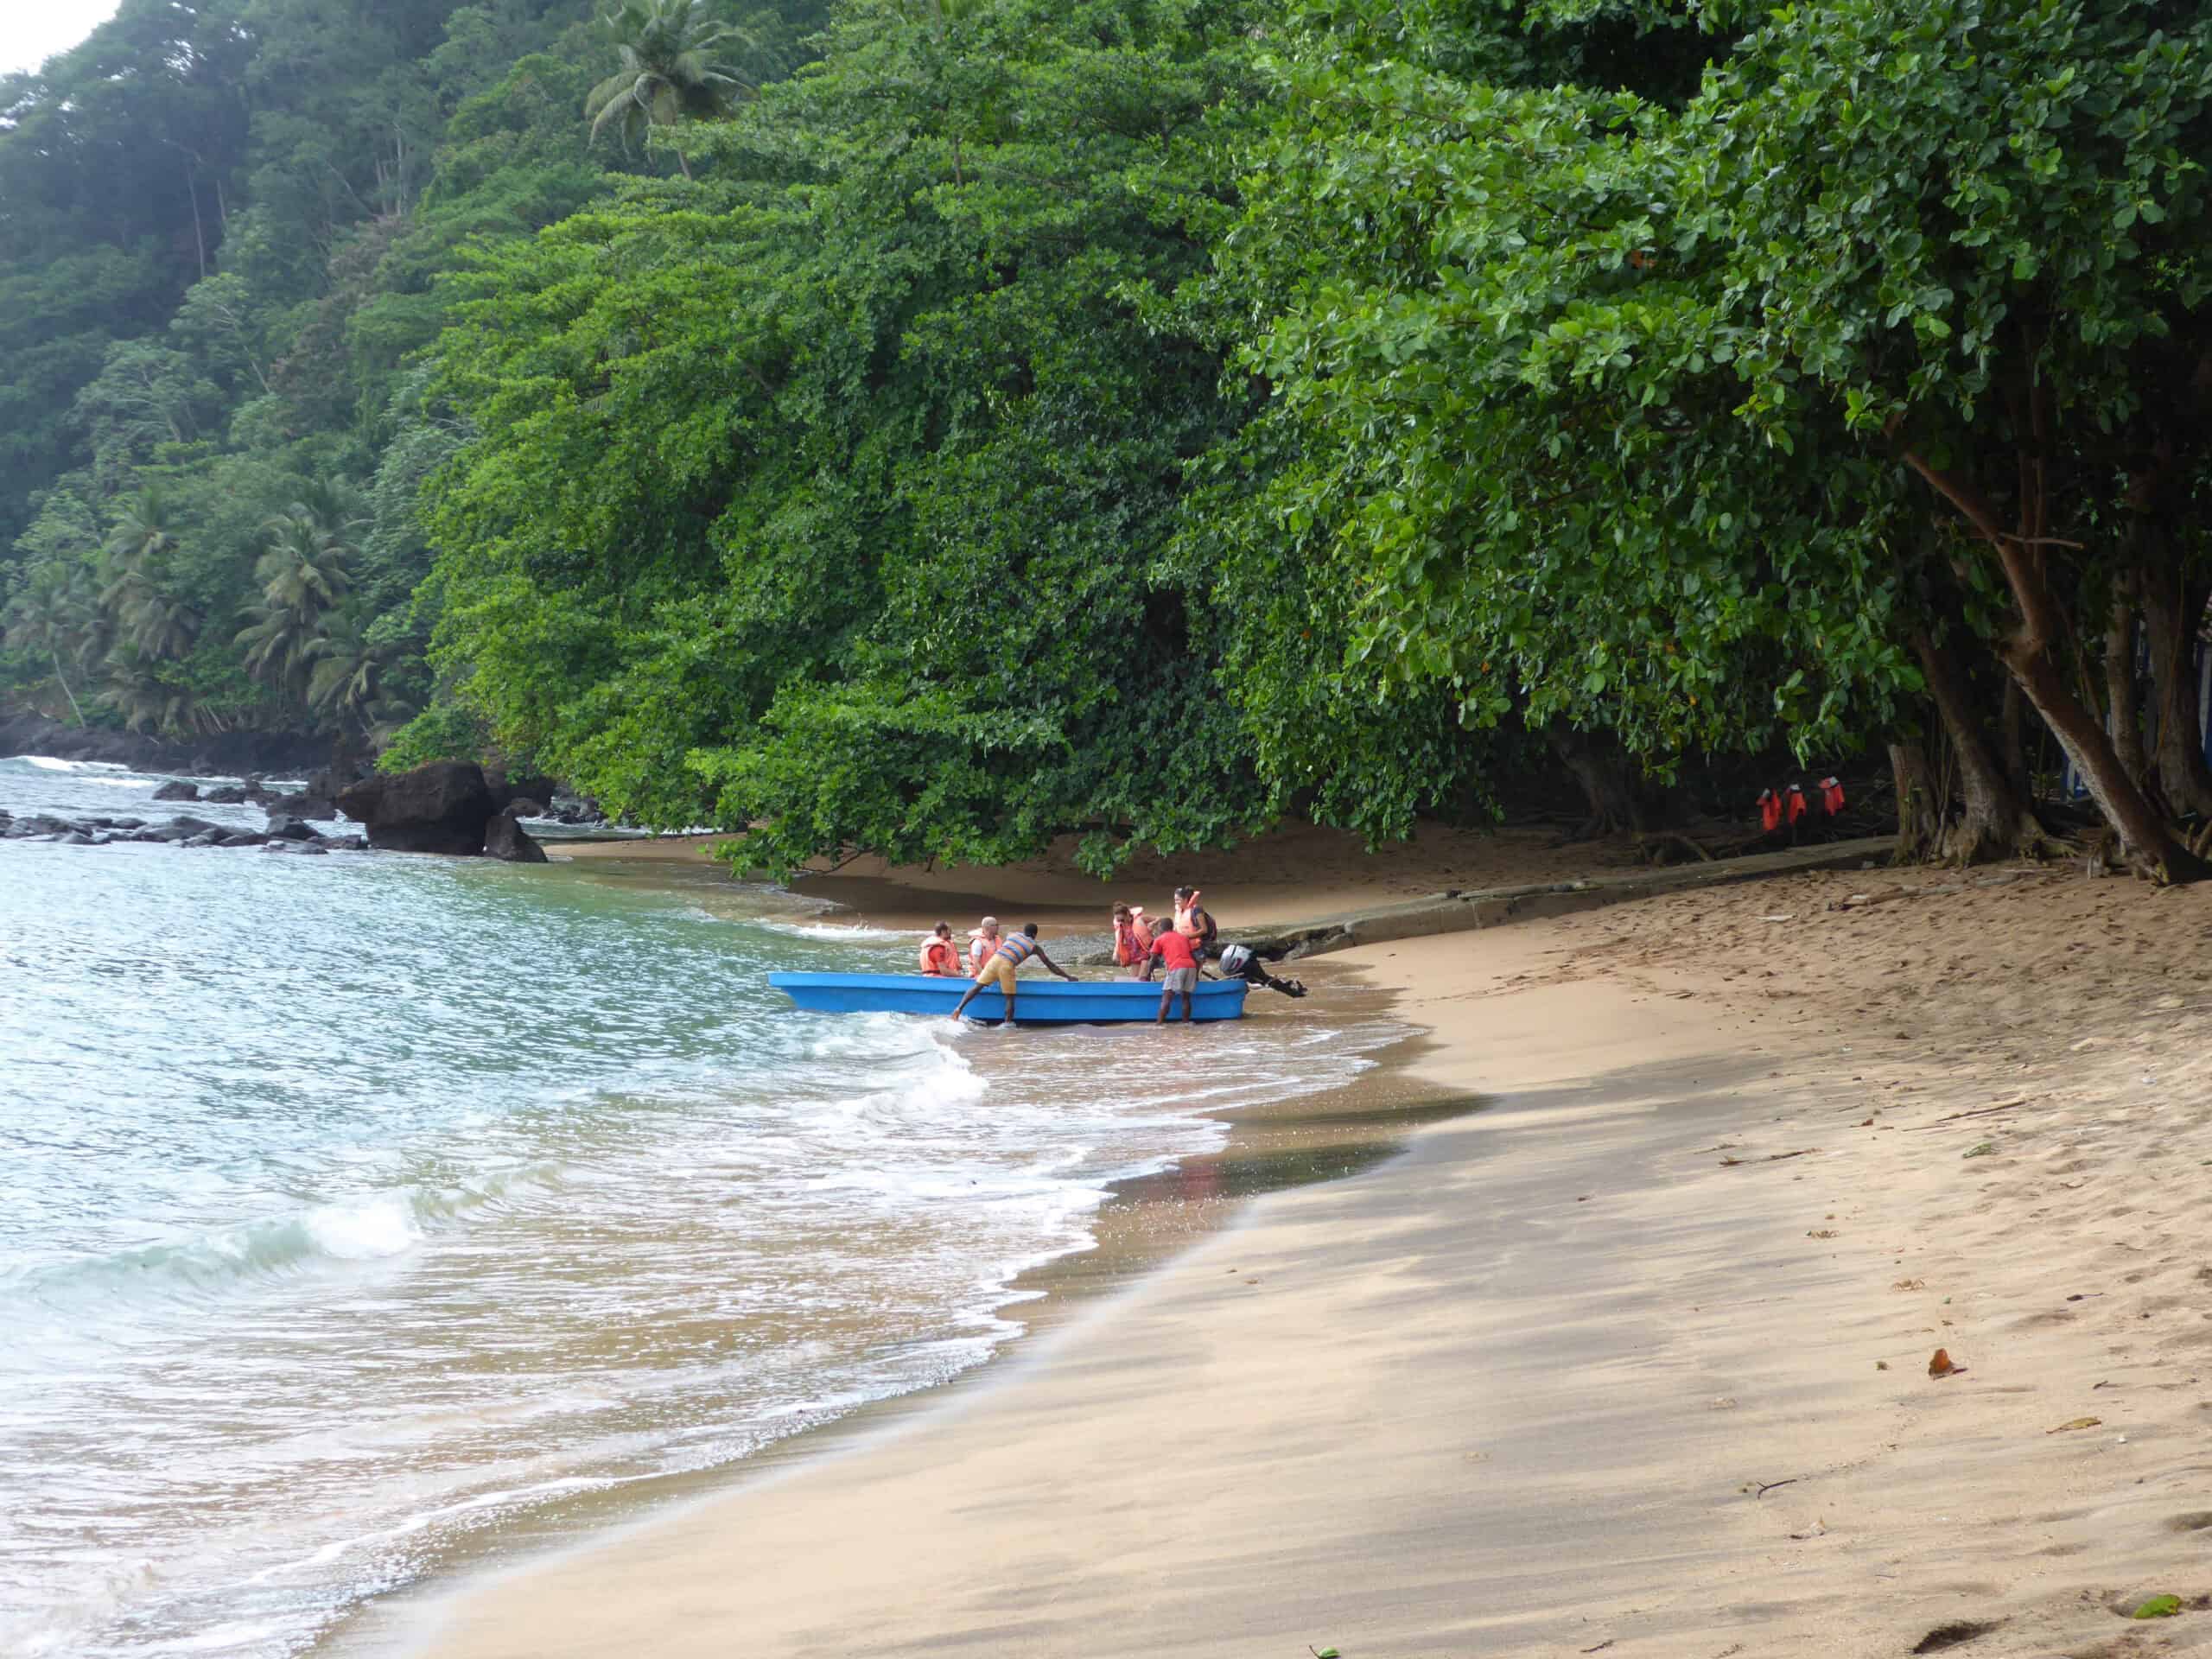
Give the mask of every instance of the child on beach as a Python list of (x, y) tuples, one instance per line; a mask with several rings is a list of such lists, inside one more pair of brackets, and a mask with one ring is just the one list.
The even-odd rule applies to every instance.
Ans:
[(1173, 998), (1179, 991), (1183, 998), (1183, 1019), (1187, 1023), (1193, 1020), (1193, 998), (1198, 973), (1198, 959), (1192, 940), (1176, 928), (1162, 929), (1153, 940), (1152, 950), (1140, 978), (1149, 981), (1155, 963), (1166, 968), (1162, 995), (1154, 1024), (1164, 1024), (1168, 1018)]

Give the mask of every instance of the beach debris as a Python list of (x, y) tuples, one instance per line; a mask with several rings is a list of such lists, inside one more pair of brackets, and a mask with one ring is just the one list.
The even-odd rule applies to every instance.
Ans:
[(1783, 912), (1771, 915), (1762, 916), (1758, 919), (1768, 923), (1783, 923), (1794, 919), (1794, 912)]
[(1993, 1114), (2015, 1109), (2028, 1103), (2030, 1096), (2021, 1096), (1982, 1108), (1948, 1115), (1937, 1119), (1928, 1124), (1912, 1126), (1916, 1128), (1932, 1128), (1943, 1124)]
[(1925, 1281), (1918, 1278), (1904, 1278), (1893, 1282), (1891, 1288), (1897, 1291), (1913, 1291), (1925, 1288)]
[(1586, 1655), (1599, 1653), (1612, 1647), (1616, 1644), (1617, 1638), (1607, 1638), (1594, 1645), (1580, 1650), (1583, 1654)]
[(1984, 1141), (1970, 1148), (1961, 1154), (1962, 1159), (1968, 1159), (1992, 1154), (1997, 1150), (1995, 1143), (1992, 1141)]
[(1929, 1377), (1938, 1379), (1962, 1373), (1967, 1368), (1954, 1363), (1946, 1348), (1937, 1347), (1927, 1366)]
[(1809, 1530), (1787, 1535), (1793, 1541), (1806, 1541), (1824, 1536), (1826, 1532), (1824, 1519), (1817, 1519)]
[(1332, 1645), (1317, 1649), (1309, 1644), (1309, 1654), (1313, 1655), (1314, 1659), (1339, 1659), (1338, 1649)]
[(1726, 1167), (1735, 1166), (1753, 1162), (1770, 1162), (1782, 1161), (1817, 1153), (1818, 1148), (1804, 1148), (1790, 1152), (1769, 1154), (1763, 1160), (1746, 1160), (1732, 1156), (1726, 1157), (1719, 1160), (1719, 1166)]
[(1890, 1368), (1887, 1360), (1876, 1360), (1875, 1368), (1878, 1371), (1887, 1371)]
[(1832, 1239), (1840, 1236), (1838, 1230), (1829, 1229), (1809, 1230), (1806, 1236), (1810, 1238), (1818, 1239)]
[(2135, 1608), (2129, 1617), (2139, 1620), (2171, 1617), (2177, 1615), (2183, 1607), (2179, 1597), (2171, 1594), (2161, 1594), (2148, 1599)]
[(1753, 1482), (1746, 1483), (1739, 1491), (1751, 1491), (1756, 1498), (1762, 1498), (1766, 1491), (1798, 1483), (1803, 1477), (1794, 1477), (1770, 1483)]
[(2094, 1416), (2083, 1416), (2068, 1421), (2046, 1431), (2046, 1434), (2053, 1434), (2088, 1428), (2101, 1426), (2102, 1419)]
[(1998, 1629), (2004, 1622), (2000, 1620), (1955, 1621), (1933, 1628), (1910, 1651), (1915, 1655), (1934, 1654), (1973, 1641)]

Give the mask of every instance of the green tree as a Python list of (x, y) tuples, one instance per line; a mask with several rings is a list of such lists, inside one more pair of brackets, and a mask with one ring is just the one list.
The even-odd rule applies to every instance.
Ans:
[(251, 621), (238, 636), (246, 671), (296, 702), (305, 703), (320, 642), (328, 631), (329, 620), (351, 586), (350, 563), (354, 551), (320, 504), (301, 503), (267, 526), (270, 544), (255, 568), (261, 587), (259, 601), (251, 608)]
[[(713, 118), (725, 115), (735, 102), (756, 90), (716, 53), (732, 45), (749, 44), (739, 30), (713, 20), (707, 0), (628, 0), (619, 9), (601, 20), (617, 51), (620, 67), (588, 92), (584, 104), (594, 140), (611, 125), (621, 133), (626, 148), (651, 127), (674, 128), (685, 118)], [(685, 178), (692, 177), (689, 161), (680, 145), (676, 152)]]
[(89, 574), (83, 567), (49, 563), (37, 567), (0, 615), (5, 642), (10, 648), (35, 652), (45, 658), (79, 726), (85, 724), (83, 710), (68, 678), (68, 664), (81, 654), (90, 629), (93, 610)]

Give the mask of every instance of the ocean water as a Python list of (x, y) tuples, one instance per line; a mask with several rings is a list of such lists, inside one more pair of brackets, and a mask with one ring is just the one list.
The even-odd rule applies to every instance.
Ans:
[[(992, 1031), (897, 1017), (799, 1018), (764, 982), (771, 967), (900, 969), (916, 939), (849, 925), (773, 889), (651, 884), (636, 871), (346, 854), (310, 860), (237, 850), (0, 842), (0, 1652), (21, 1659), (299, 1653), (364, 1599), (410, 1584), (461, 1541), (563, 1500), (738, 1463), (773, 1440), (972, 1368), (1020, 1329), (1017, 1274), (1085, 1245), (1108, 1183), (1220, 1145), (1215, 1108), (1276, 1099), (1345, 1082), (1392, 1033), (1279, 1017), (1186, 1033)], [(0, 809), (262, 823), (258, 809), (152, 803), (158, 777), (20, 756), (0, 760)], [(1158, 1060), (1189, 1056), (1197, 1084), (1171, 1084)]]

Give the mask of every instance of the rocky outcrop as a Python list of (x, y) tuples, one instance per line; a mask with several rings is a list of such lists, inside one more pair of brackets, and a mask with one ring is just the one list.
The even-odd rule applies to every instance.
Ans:
[(339, 810), (364, 826), (371, 849), (474, 856), (484, 851), (486, 829), (497, 809), (480, 768), (473, 763), (439, 762), (405, 772), (377, 774), (346, 787), (337, 798)]
[(527, 818), (542, 818), (547, 816), (548, 809), (540, 800), (521, 796), (506, 803), (504, 810), (518, 819)]
[(327, 763), (330, 751), (329, 739), (285, 733), (229, 732), (179, 743), (142, 734), (55, 721), (31, 711), (0, 711), (0, 756), (33, 754), (66, 760), (111, 762), (146, 772), (232, 776), (257, 772), (297, 777)]
[(152, 798), (157, 801), (198, 801), (200, 798), (198, 786), (192, 783), (181, 780), (173, 780), (163, 784), (154, 791)]
[(336, 818), (340, 815), (335, 801), (328, 796), (317, 794), (310, 789), (270, 798), (262, 803), (273, 823), (282, 818), (291, 817), (327, 822)]
[(514, 810), (511, 809), (494, 817), (487, 825), (484, 850), (487, 855), (508, 861), (531, 863), (549, 862), (547, 855), (542, 847), (520, 827)]

